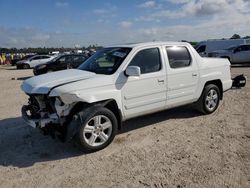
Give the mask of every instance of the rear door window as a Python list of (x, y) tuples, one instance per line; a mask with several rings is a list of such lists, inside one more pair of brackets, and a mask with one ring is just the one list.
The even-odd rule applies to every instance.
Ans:
[(191, 56), (187, 48), (183, 46), (167, 46), (166, 49), (169, 61), (169, 64), (171, 68), (182, 68), (190, 66), (190, 65), (192, 61)]

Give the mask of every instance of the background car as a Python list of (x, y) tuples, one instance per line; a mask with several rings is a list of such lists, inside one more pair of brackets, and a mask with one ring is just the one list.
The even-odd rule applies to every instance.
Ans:
[(21, 58), (17, 57), (16, 57), (12, 60), (11, 61), (11, 65), (14, 66), (15, 66), (17, 62), (21, 61), (26, 60), (36, 55), (27, 55)]
[(209, 57), (217, 57), (226, 58), (232, 63), (250, 63), (250, 44), (243, 44), (245, 45), (240, 45), (229, 48), (225, 50), (220, 50), (214, 51), (208, 54)]
[(41, 64), (45, 63), (55, 58), (57, 56), (41, 55), (36, 55), (32, 57), (25, 60), (20, 61), (19, 60), (16, 64), (17, 69), (26, 69), (33, 68), (38, 65)]
[(207, 57), (210, 52), (221, 50), (228, 49), (229, 47), (236, 46), (243, 44), (249, 44), (250, 42), (250, 40), (248, 39), (227, 39), (223, 40), (212, 40), (202, 41), (198, 43), (195, 47), (196, 51), (203, 57)]
[(34, 73), (34, 75), (38, 75), (43, 74), (49, 72), (57, 71), (72, 68), (76, 68), (84, 62), (88, 57), (84, 56), (86, 55), (76, 54), (72, 54), (68, 55), (61, 55), (46, 63), (36, 66), (33, 71)]

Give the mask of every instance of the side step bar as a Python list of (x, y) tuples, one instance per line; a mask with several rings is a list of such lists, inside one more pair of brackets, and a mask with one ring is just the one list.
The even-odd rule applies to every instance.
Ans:
[(242, 74), (240, 75), (239, 75), (235, 77), (232, 79), (233, 83), (232, 84), (232, 88), (240, 88), (245, 87), (247, 78)]

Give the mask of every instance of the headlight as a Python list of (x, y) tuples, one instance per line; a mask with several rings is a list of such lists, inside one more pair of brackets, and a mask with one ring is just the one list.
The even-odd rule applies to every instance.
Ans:
[(60, 99), (61, 99), (63, 103), (68, 104), (70, 104), (74, 102), (79, 101), (79, 99), (77, 95), (78, 94), (64, 93), (66, 94), (62, 94), (60, 97)]
[(42, 66), (38, 66), (37, 69), (41, 69), (46, 68), (47, 65), (40, 65)]

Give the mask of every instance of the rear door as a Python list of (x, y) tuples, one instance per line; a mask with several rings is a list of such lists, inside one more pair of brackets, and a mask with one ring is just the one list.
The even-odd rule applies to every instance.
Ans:
[(199, 73), (196, 61), (193, 57), (188, 48), (189, 47), (183, 46), (166, 46), (165, 50), (167, 59), (166, 61), (167, 63), (167, 107), (177, 106), (179, 105), (188, 103), (194, 100), (194, 95), (197, 89)]

